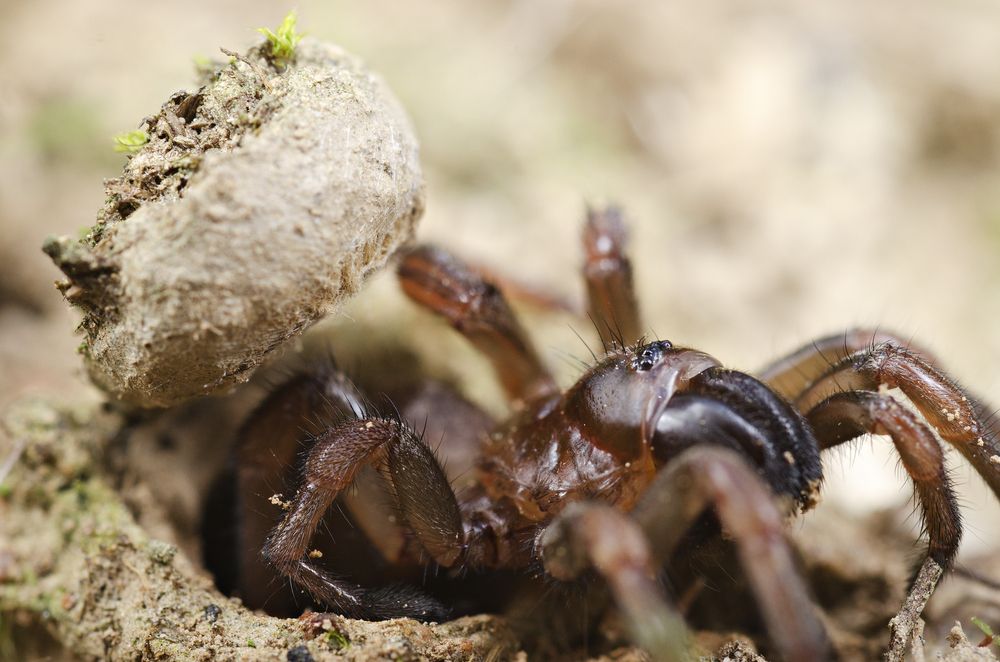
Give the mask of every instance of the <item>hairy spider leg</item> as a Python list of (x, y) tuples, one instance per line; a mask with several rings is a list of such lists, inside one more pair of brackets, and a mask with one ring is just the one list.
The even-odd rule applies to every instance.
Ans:
[(632, 514), (650, 542), (656, 564), (661, 564), (673, 555), (685, 535), (707, 509), (714, 511), (724, 529), (735, 541), (740, 558), (770, 634), (781, 657), (786, 660), (828, 660), (830, 653), (828, 640), (784, 534), (783, 515), (766, 484), (739, 454), (724, 448), (703, 446), (687, 450), (670, 462), (650, 486)]
[[(899, 388), (913, 403), (942, 439), (957, 448), (986, 482), (995, 495), (1000, 499), (1000, 446), (995, 429), (990, 428), (982, 404), (962, 389), (930, 360), (894, 339), (874, 344), (830, 362), (826, 370), (813, 379), (803, 380), (804, 385), (793, 394), (795, 404), (801, 411), (810, 412), (828, 398), (842, 392), (863, 391), (878, 391), (883, 388)], [(915, 611), (914, 601), (919, 593), (931, 593), (944, 570), (948, 569), (954, 556), (954, 550), (949, 551), (947, 542), (943, 549), (935, 549), (936, 556), (929, 556), (914, 581), (902, 611), (893, 621), (893, 636), (887, 659), (899, 659), (908, 642), (913, 623), (921, 612)], [(960, 536), (960, 525), (957, 516), (952, 523), (948, 521), (934, 523), (937, 529), (956, 528), (955, 535)], [(948, 509), (935, 507), (925, 513), (928, 518), (948, 518)], [(925, 458), (918, 466), (922, 470), (930, 470), (934, 463)], [(948, 486), (942, 482), (937, 488), (944, 489)]]
[(891, 438), (905, 469), (912, 480), (922, 513), (923, 528), (927, 531), (929, 542), (928, 555), (943, 566), (948, 566), (954, 558), (962, 535), (960, 514), (940, 444), (926, 423), (890, 396), (868, 391), (850, 391), (833, 395), (816, 406), (808, 413), (807, 418), (813, 427), (822, 449), (828, 449), (859, 438), (866, 434), (887, 435)]
[(781, 514), (813, 506), (821, 477), (818, 445), (801, 415), (761, 382), (746, 374), (721, 368), (710, 368), (691, 379), (687, 390), (674, 396), (660, 418), (653, 442), (653, 454), (664, 468), (632, 513), (648, 536), (660, 564), (666, 563), (707, 506), (712, 506), (721, 523), (736, 540), (741, 559), (772, 638), (786, 659), (818, 659), (802, 656), (804, 651), (829, 651), (826, 636), (815, 615), (805, 582), (796, 568), (781, 529)]
[(362, 467), (369, 464), (385, 466), (399, 512), (411, 529), (420, 545), (434, 561), (447, 568), (455, 564), (463, 551), (464, 535), (458, 504), (444, 472), (419, 435), (399, 419), (369, 417), (345, 421), (329, 428), (316, 439), (306, 458), (301, 482), (289, 510), (267, 539), (263, 551), (264, 558), (284, 575), (306, 590), (318, 601), (345, 615), (376, 620), (406, 616), (424, 620), (445, 620), (447, 613), (443, 606), (412, 587), (388, 587), (370, 590), (333, 577), (308, 558), (310, 542), (324, 514), (339, 493), (351, 484)]
[(672, 662), (686, 660), (689, 647), (687, 629), (681, 617), (667, 600), (657, 579), (658, 567), (654, 562), (648, 543), (639, 526), (626, 515), (608, 505), (594, 502), (575, 502), (566, 507), (542, 532), (537, 540), (536, 548), (546, 572), (559, 581), (570, 581), (578, 578), (588, 569), (594, 569), (603, 577), (623, 614), (633, 639), (657, 660)]
[(929, 543), (927, 558), (898, 615), (890, 624), (891, 638), (886, 660), (893, 662), (902, 661), (914, 627), (944, 569), (950, 565), (957, 551), (962, 533), (960, 511), (945, 464), (941, 446), (928, 425), (890, 396), (868, 391), (852, 391), (834, 394), (813, 408), (807, 418), (813, 426), (822, 448), (831, 448), (867, 434), (889, 435), (912, 482), (921, 512), (923, 528), (927, 532)]
[(604, 574), (632, 629), (637, 642), (665, 658), (676, 657), (676, 628), (670, 625), (677, 616), (655, 589), (642, 588), (636, 595), (625, 595), (615, 564), (599, 563), (594, 555), (611, 553), (600, 545), (627, 544), (628, 550), (610, 550), (625, 555), (632, 576), (643, 566), (644, 549), (651, 550), (654, 569), (664, 565), (707, 508), (712, 510), (736, 539), (739, 552), (775, 645), (789, 659), (822, 659), (830, 648), (782, 532), (783, 510), (775, 501), (775, 493), (786, 498), (789, 509), (809, 505), (821, 476), (818, 446), (801, 414), (752, 376), (716, 367), (707, 367), (685, 380), (683, 389), (671, 396), (658, 416), (651, 450), (661, 471), (632, 512), (650, 543), (635, 543), (622, 526), (605, 522), (617, 535), (605, 537), (589, 532), (583, 516), (573, 509), (566, 523), (546, 531), (541, 539), (543, 564), (556, 578), (572, 578), (589, 566)]
[(330, 366), (325, 366), (313, 372), (294, 376), (275, 389), (251, 414), (238, 432), (236, 447), (236, 488), (238, 530), (237, 557), (240, 593), (245, 603), (257, 609), (270, 601), (271, 610), (281, 611), (291, 610), (291, 595), (274, 594), (273, 572), (259, 555), (261, 547), (275, 523), (275, 506), (270, 502), (271, 496), (284, 491), (290, 468), (294, 466), (304, 438), (321, 430), (323, 425), (314, 417), (327, 409), (337, 408), (350, 412), (360, 408), (361, 397), (351, 384)]
[(632, 266), (625, 249), (627, 233), (620, 209), (610, 206), (602, 209), (588, 209), (583, 235), (585, 258), (583, 270), (587, 290), (589, 314), (596, 327), (606, 351), (617, 345), (627, 347), (639, 341), (641, 334), (640, 314), (633, 281)]
[(800, 394), (793, 402), (799, 410), (806, 412), (834, 393), (852, 390), (878, 391), (882, 388), (899, 388), (912, 402), (943, 439), (955, 447), (972, 465), (998, 498), (1000, 498), (1000, 464), (994, 458), (1000, 457), (1000, 442), (984, 419), (982, 406), (942, 371), (911, 350), (892, 342), (886, 342), (846, 357), (835, 363), (818, 379)]
[(773, 362), (756, 374), (763, 381), (788, 400), (793, 400), (828, 370), (830, 366), (857, 352), (866, 350), (886, 342), (891, 342), (902, 347), (907, 347), (933, 365), (940, 364), (928, 350), (891, 331), (879, 329), (859, 327), (818, 339)]
[(509, 399), (515, 403), (523, 403), (556, 393), (557, 386), (500, 290), (453, 255), (437, 247), (419, 246), (409, 251), (400, 262), (397, 272), (403, 290), (411, 299), (444, 318), (490, 360)]

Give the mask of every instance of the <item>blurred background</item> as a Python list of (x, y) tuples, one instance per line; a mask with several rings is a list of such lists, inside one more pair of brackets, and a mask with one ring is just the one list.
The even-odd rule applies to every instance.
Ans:
[[(91, 224), (104, 198), (102, 180), (117, 174), (125, 158), (112, 150), (112, 136), (135, 128), (174, 91), (192, 88), (196, 61), (220, 57), (219, 46), (241, 51), (259, 39), (253, 28), (277, 25), (288, 9), (298, 9), (300, 31), (344, 45), (381, 73), (409, 111), (421, 142), (429, 195), (421, 238), (448, 245), (498, 273), (581, 302), (579, 232), (585, 204), (613, 200), (623, 204), (630, 222), (640, 296), (651, 333), (705, 350), (730, 366), (751, 371), (812, 339), (860, 324), (893, 329), (935, 351), (955, 377), (991, 402), (1000, 404), (1000, 178), (1000, 8), (982, 0), (914, 4), (902, 1), (833, 3), (685, 1), (678, 2), (573, 0), (408, 3), (245, 0), (138, 3), (121, 0), (3, 0), (0, 14), (0, 407), (22, 394), (47, 392), (66, 399), (92, 397), (77, 361), (76, 317), (51, 286), (59, 274), (38, 248), (49, 234), (75, 234)], [(882, 439), (828, 461), (828, 499), (858, 513), (907, 501), (911, 492)], [(1000, 509), (972, 471), (951, 453), (966, 504), (965, 557), (996, 546)], [(575, 331), (588, 334), (587, 323), (541, 322), (540, 349), (571, 380), (564, 354), (588, 356)], [(339, 319), (348, 324), (365, 309), (358, 302)]]

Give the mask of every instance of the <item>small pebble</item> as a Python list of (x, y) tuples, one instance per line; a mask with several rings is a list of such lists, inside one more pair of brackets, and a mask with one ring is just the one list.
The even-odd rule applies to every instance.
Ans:
[(288, 650), (286, 657), (289, 662), (314, 662), (314, 659), (306, 646), (301, 645)]
[(204, 613), (206, 620), (210, 623), (215, 623), (218, 619), (221, 614), (221, 608), (214, 604), (210, 604), (204, 608)]

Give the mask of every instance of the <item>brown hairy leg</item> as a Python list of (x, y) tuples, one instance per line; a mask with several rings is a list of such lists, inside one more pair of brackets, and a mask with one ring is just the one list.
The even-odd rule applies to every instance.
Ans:
[(558, 392), (555, 383), (500, 290), (453, 255), (439, 248), (428, 246), (419, 246), (409, 251), (399, 264), (397, 272), (403, 291), (416, 302), (444, 318), (490, 360), (510, 400), (515, 404)]
[(831, 656), (828, 640), (784, 533), (783, 517), (770, 490), (740, 456), (732, 451), (720, 448), (696, 447), (684, 452), (666, 466), (652, 483), (632, 514), (648, 538), (657, 566), (665, 563), (672, 555), (685, 535), (706, 509), (712, 508), (726, 532), (735, 540), (740, 560), (762, 612), (769, 632), (783, 660), (826, 660)]
[[(829, 428), (831, 421), (851, 408), (861, 423), (875, 425), (887, 431), (903, 427), (908, 428), (907, 438), (913, 440), (904, 447), (897, 443), (903, 462), (914, 481), (932, 540), (932, 552), (921, 569), (900, 614), (892, 621), (893, 637), (887, 659), (899, 659), (925, 602), (953, 558), (961, 531), (957, 510), (945, 494), (935, 494), (935, 485), (950, 487), (929, 474), (937, 470), (936, 451), (925, 440), (929, 432), (923, 424), (917, 432), (906, 414), (889, 413), (889, 406), (880, 400), (848, 404), (852, 392), (870, 392), (897, 387), (909, 398), (942, 439), (957, 448), (1000, 499), (1000, 444), (981, 403), (954, 382), (928, 353), (916, 349), (892, 334), (857, 329), (844, 335), (825, 338), (777, 363), (764, 373), (772, 385), (786, 393), (801, 412), (816, 412), (819, 421)], [(847, 434), (859, 424), (840, 420), (841, 434)], [(828, 408), (822, 408), (824, 401), (831, 402)], [(938, 531), (931, 530), (931, 520)]]
[(332, 576), (310, 560), (309, 545), (319, 523), (337, 495), (352, 483), (361, 468), (369, 464), (385, 466), (399, 510), (421, 547), (439, 566), (450, 567), (458, 560), (463, 550), (464, 536), (459, 508), (446, 476), (425, 444), (409, 426), (397, 419), (367, 418), (349, 420), (333, 426), (317, 437), (306, 458), (301, 482), (289, 510), (267, 539), (263, 552), (265, 558), (283, 574), (305, 589), (318, 601), (345, 615), (378, 619), (402, 616), (438, 620), (446, 615), (440, 605), (413, 588), (366, 589)]
[(273, 610), (283, 611), (282, 607), (290, 608), (291, 604), (277, 604), (277, 600), (285, 601), (291, 596), (274, 594), (273, 573), (259, 553), (277, 519), (275, 505), (271, 503), (271, 496), (284, 491), (297, 454), (303, 450), (302, 442), (311, 433), (318, 433), (321, 428), (319, 420), (336, 412), (360, 411), (361, 396), (347, 380), (331, 366), (325, 366), (314, 372), (295, 376), (283, 383), (258, 405), (238, 432), (236, 445), (237, 543), (240, 595), (249, 606), (259, 608), (269, 601)]
[(833, 395), (812, 409), (807, 416), (823, 449), (831, 448), (870, 433), (890, 437), (913, 484), (929, 543), (927, 556), (898, 614), (890, 623), (891, 639), (885, 658), (889, 662), (898, 662), (902, 660), (920, 615), (942, 574), (950, 565), (957, 551), (962, 533), (960, 514), (940, 445), (927, 424), (888, 395), (865, 391), (850, 391)]
[(908, 348), (932, 364), (938, 363), (930, 352), (893, 332), (874, 328), (854, 328), (841, 333), (831, 335), (815, 340), (786, 356), (775, 361), (756, 373), (758, 377), (786, 399), (792, 400), (819, 378), (834, 364), (851, 355), (886, 342), (891, 342), (899, 346)]
[(945, 373), (912, 350), (892, 342), (886, 342), (848, 356), (835, 363), (820, 377), (798, 395), (793, 402), (800, 411), (807, 412), (834, 393), (852, 390), (878, 391), (882, 388), (899, 388), (912, 402), (943, 439), (952, 445), (966, 458), (1000, 499), (1000, 459), (1000, 443), (982, 415), (983, 407), (964, 391)]
[(764, 380), (795, 404), (805, 414), (832, 394), (853, 390), (878, 391), (882, 387), (900, 389), (914, 404), (945, 441), (953, 445), (973, 466), (1000, 499), (1000, 443), (997, 426), (980, 401), (957, 385), (939, 366), (933, 356), (890, 333), (860, 329), (841, 335), (827, 337), (777, 362), (764, 371)]
[(626, 229), (619, 208), (611, 206), (601, 209), (589, 209), (583, 235), (585, 258), (583, 270), (587, 289), (588, 311), (602, 339), (605, 349), (609, 349), (616, 342), (626, 347), (637, 342), (641, 335), (640, 315), (634, 287), (631, 263), (625, 251)]

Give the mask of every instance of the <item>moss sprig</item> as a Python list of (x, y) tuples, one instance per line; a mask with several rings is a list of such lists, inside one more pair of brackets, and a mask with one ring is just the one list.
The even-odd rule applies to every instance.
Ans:
[(114, 136), (114, 151), (121, 153), (134, 153), (140, 150), (145, 144), (149, 142), (149, 138), (145, 131), (141, 130), (134, 130)]
[(986, 637), (979, 643), (979, 647), (988, 647), (992, 644), (997, 642), (997, 638), (989, 624), (982, 620), (976, 617), (972, 617), (971, 621)]
[(294, 11), (290, 11), (284, 18), (275, 31), (268, 28), (258, 28), (257, 31), (266, 37), (270, 45), (270, 56), (276, 65), (283, 66), (295, 58), (295, 48), (304, 36), (296, 32), (296, 25), (297, 17)]

